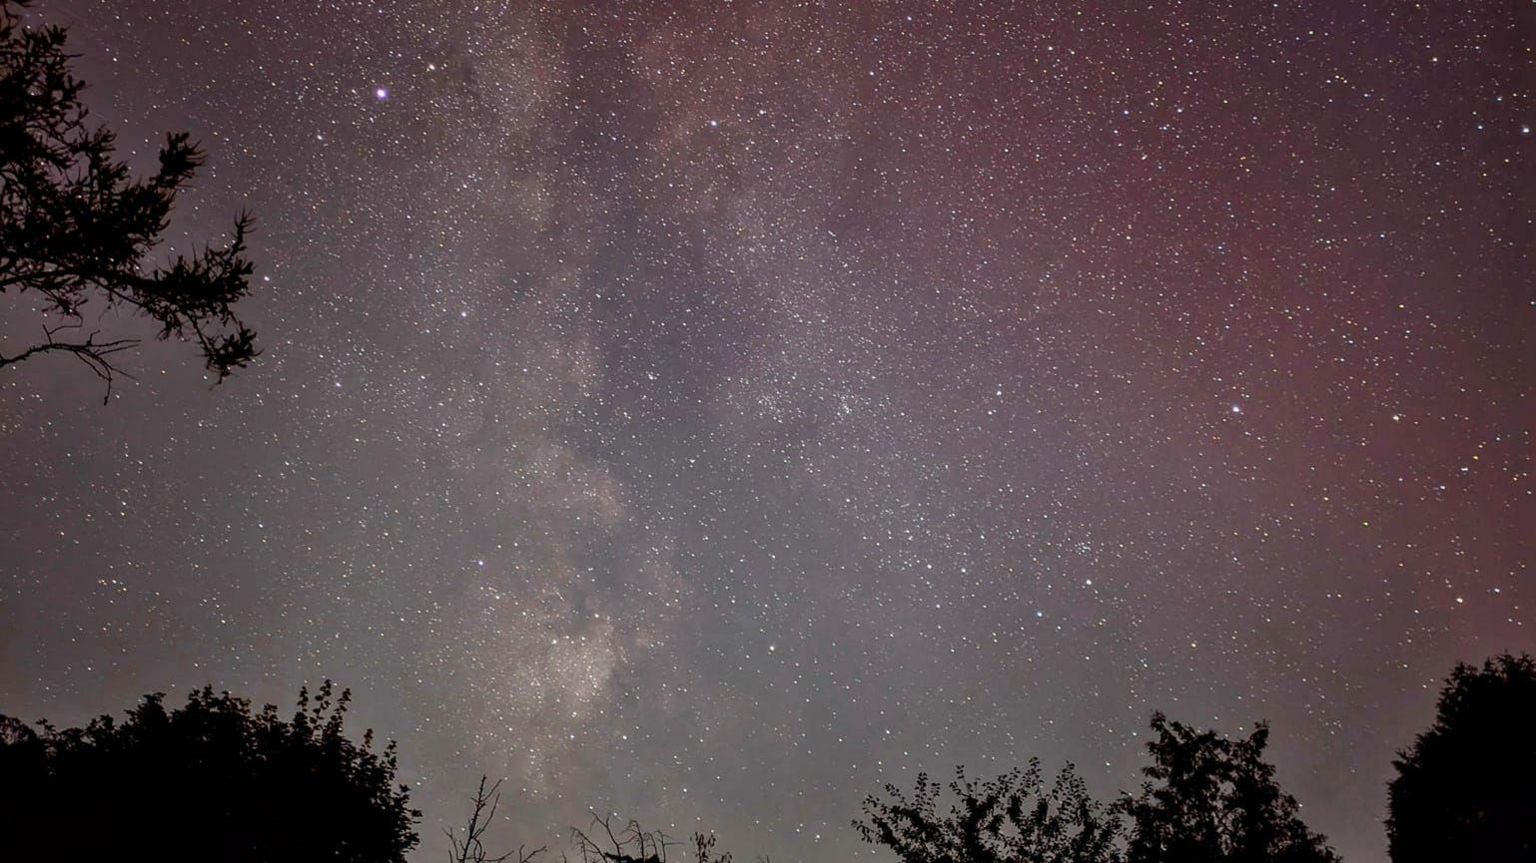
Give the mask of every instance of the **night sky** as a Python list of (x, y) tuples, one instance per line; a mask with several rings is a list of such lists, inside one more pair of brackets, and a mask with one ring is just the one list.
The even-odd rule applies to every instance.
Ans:
[[(1430, 722), (1435, 691), (1455, 660), (1536, 648), (1536, 500), (1533, 496), (1536, 9), (1526, 2), (1036, 3), (518, 3), (501, 0), (44, 0), (32, 18), (68, 24), (94, 116), (119, 128), (123, 152), (148, 167), (165, 132), (187, 128), (210, 153), (195, 190), (179, 202), (172, 247), (218, 238), (243, 207), (257, 215), (255, 294), (241, 306), (264, 351), (257, 365), (212, 388), (191, 346), (153, 344), (132, 357), (108, 406), (94, 377), (65, 358), (32, 359), (0, 375), (0, 713), (70, 723), (204, 683), (282, 705), (326, 676), (355, 689), (351, 727), (398, 739), (432, 859), (482, 771), (516, 791), (504, 839), (553, 844), (593, 806), (678, 833), (713, 828), (738, 855), (828, 863), (870, 853), (847, 825), (866, 792), (961, 764), (986, 775), (1040, 756), (1051, 770), (1072, 759), (1102, 798), (1135, 785), (1151, 711), (1235, 733), (1267, 717), (1280, 780), (1350, 861), (1384, 861), (1385, 787), (1393, 751)], [(10, 345), (34, 333), (37, 317), (9, 294), (0, 333)]]

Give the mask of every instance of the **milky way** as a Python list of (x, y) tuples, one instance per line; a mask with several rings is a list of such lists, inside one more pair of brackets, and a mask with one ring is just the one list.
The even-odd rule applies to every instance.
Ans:
[[(105, 407), (94, 379), (62, 360), (32, 360), (0, 375), (0, 712), (70, 722), (205, 683), (280, 704), (326, 676), (356, 691), (355, 723), (399, 740), (432, 859), (480, 772), (507, 777), (518, 798), (502, 835), (539, 845), (594, 806), (677, 832), (712, 827), (737, 854), (823, 862), (867, 853), (847, 825), (864, 793), (963, 762), (975, 773), (1074, 760), (1100, 796), (1134, 786), (1151, 711), (1231, 732), (1268, 717), (1281, 780), (1349, 860), (1380, 861), (1391, 754), (1429, 721), (1436, 683), (1456, 660), (1536, 647), (1531, 432), (1535, 365), (1532, 5), (1515, 3), (853, 4), (523, 4), (490, 0), (275, 3), (234, 0), (56, 0), (32, 15), (68, 25), (91, 107), (143, 166), (167, 130), (189, 129), (211, 156), (172, 231), (179, 246), (216, 237), (243, 207), (257, 214), (257, 292), (244, 307), (265, 352), (256, 366), (211, 389), (186, 345), (151, 345)], [(9, 342), (36, 326), (12, 296), (0, 332)]]

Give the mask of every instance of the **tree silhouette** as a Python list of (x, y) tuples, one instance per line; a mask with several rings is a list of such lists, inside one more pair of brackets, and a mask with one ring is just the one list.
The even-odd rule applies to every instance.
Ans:
[(647, 831), (634, 819), (615, 830), (612, 816), (600, 816), (595, 813), (587, 830), (572, 828), (571, 835), (583, 863), (667, 863), (669, 849), (681, 844), (660, 831)]
[(483, 838), (500, 804), (500, 780), (487, 788), (487, 777), (482, 775), (477, 791), (472, 802), (472, 811), (463, 832), (463, 840), (452, 831), (444, 830), (451, 843), (450, 863), (529, 863), (545, 852), (544, 846), (525, 853), (525, 846), (494, 856), (484, 848)]
[(1486, 661), (1481, 668), (1458, 663), (1439, 696), (1436, 720), (1394, 763), (1398, 775), (1389, 785), (1388, 849), (1394, 863), (1459, 860), (1536, 860), (1536, 661), (1530, 656), (1505, 654)]
[(11, 717), (0, 716), (0, 841), (8, 859), (223, 861), (230, 863), (349, 861), (356, 863), (401, 863), (418, 838), (411, 827), (420, 814), (408, 807), (408, 788), (395, 785), (396, 761), (393, 743), (375, 753), (370, 731), (359, 746), (342, 734), (349, 693), (335, 697), (328, 681), (313, 696), (302, 689), (295, 715), (284, 721), (272, 705), (254, 713), (248, 701), (205, 689), (192, 692), (185, 707), (167, 711), (159, 694), (147, 696), (120, 723), (104, 715), (83, 728), (57, 729), (43, 721), (37, 730)]
[(14, 291), (19, 298), (35, 295), (42, 317), (39, 341), (15, 352), (0, 349), (0, 368), (51, 352), (75, 357), (106, 383), (108, 398), (118, 369), (116, 355), (139, 344), (138, 338), (106, 338), (86, 325), (87, 305), (95, 299), (102, 309), (121, 309), (156, 322), (160, 337), (196, 341), (208, 367), (220, 381), (255, 357), (254, 335), (235, 314), (232, 306), (248, 293), (252, 264), (246, 257), (246, 237), (252, 221), (244, 214), (235, 221), (232, 238), (223, 246), (210, 246), (193, 256), (177, 256), (164, 266), (149, 265), (145, 259), (160, 245), (177, 193), (189, 184), (204, 156), (184, 132), (170, 135), (160, 152), (158, 172), (146, 179), (134, 180), (127, 166), (115, 159), (115, 134), (106, 128), (90, 125), (80, 97), (84, 84), (72, 76), (64, 28), (29, 28), (19, 20), (27, 0), (0, 0), (0, 293)]
[[(613, 816), (601, 816), (594, 813), (587, 830), (572, 828), (571, 835), (582, 863), (668, 863), (669, 850), (683, 844), (658, 830), (653, 831), (645, 830), (637, 820), (631, 820), (616, 829)], [(693, 863), (732, 863), (732, 854), (715, 850), (716, 836), (696, 831), (692, 836), (695, 854)], [(756, 863), (772, 863), (767, 856), (756, 858)]]
[(1014, 771), (984, 782), (968, 778), (961, 767), (947, 787), (954, 800), (946, 814), (936, 810), (942, 787), (922, 773), (910, 798), (894, 785), (885, 785), (888, 801), (871, 796), (863, 803), (864, 820), (853, 822), (864, 841), (890, 848), (903, 863), (1118, 863), (1121, 859), (1117, 841), (1121, 826), (1114, 813), (1094, 800), (1069, 764), (1048, 790), (1043, 784), (1039, 760), (1033, 758), (1026, 769)]
[(1230, 740), (1210, 731), (1199, 731), (1156, 713), (1151, 724), (1157, 738), (1147, 744), (1154, 763), (1142, 771), (1149, 779), (1138, 796), (1125, 798), (1121, 806), (1132, 822), (1127, 852), (1128, 863), (1336, 863), (1339, 859), (1322, 836), (1309, 830), (1298, 817), (1298, 803), (1275, 784), (1273, 767), (1262, 759), (1269, 729), (1262, 722), (1247, 739)]

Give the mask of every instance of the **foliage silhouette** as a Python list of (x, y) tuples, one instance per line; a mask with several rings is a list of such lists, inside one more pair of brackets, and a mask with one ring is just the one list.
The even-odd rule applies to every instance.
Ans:
[(1131, 821), (1127, 863), (1336, 863), (1339, 859), (1322, 836), (1309, 830), (1298, 816), (1298, 803), (1275, 784), (1273, 767), (1262, 759), (1269, 728), (1261, 722), (1247, 739), (1232, 740), (1176, 722), (1157, 712), (1151, 723), (1156, 738), (1147, 744), (1154, 763), (1142, 771), (1148, 778), (1139, 795), (1123, 799), (1122, 808)]
[(1486, 661), (1481, 669), (1458, 663), (1439, 696), (1436, 722), (1393, 762), (1398, 774), (1389, 785), (1389, 816), (1387, 822), (1390, 858), (1396, 863), (1457, 860), (1515, 861), (1536, 859), (1536, 661), (1530, 656), (1505, 654)]
[(134, 180), (127, 166), (115, 159), (115, 136), (108, 128), (90, 126), (80, 96), (84, 84), (72, 76), (64, 28), (29, 28), (22, 23), (19, 12), (28, 0), (0, 0), (0, 293), (36, 294), (42, 316), (40, 342), (15, 352), (0, 350), (0, 368), (51, 352), (75, 357), (105, 382), (109, 399), (114, 377), (122, 373), (115, 356), (140, 344), (135, 338), (101, 338), (100, 331), (86, 329), (86, 305), (97, 299), (103, 309), (120, 308), (157, 323), (160, 337), (196, 341), (208, 367), (220, 381), (255, 358), (254, 333), (239, 320), (232, 305), (248, 294), (252, 265), (245, 255), (250, 216), (239, 216), (228, 244), (208, 247), (193, 256), (177, 256), (165, 266), (146, 265), (146, 259), (160, 244), (177, 194), (190, 183), (204, 156), (186, 133), (171, 134), (159, 154), (159, 169), (148, 179)]
[(910, 798), (893, 784), (885, 786), (887, 801), (870, 795), (863, 803), (864, 820), (853, 823), (864, 841), (890, 848), (903, 863), (1117, 863), (1122, 859), (1117, 845), (1121, 825), (1113, 812), (1093, 799), (1069, 764), (1048, 790), (1043, 784), (1039, 759), (1032, 759), (1026, 769), (1013, 771), (984, 782), (968, 778), (961, 767), (947, 787), (954, 800), (947, 813), (939, 814), (936, 805), (943, 789), (922, 773)]
[(104, 715), (83, 728), (57, 729), (43, 721), (37, 730), (13, 718), (0, 716), (0, 843), (11, 859), (151, 859), (167, 861), (217, 860), (229, 863), (304, 863), (308, 861), (399, 862), (418, 841), (412, 825), (419, 813), (408, 807), (408, 788), (395, 784), (396, 760), (393, 743), (375, 753), (370, 732), (356, 745), (342, 733), (349, 692), (335, 698), (329, 680), (313, 695), (302, 689), (294, 716), (284, 721), (272, 705), (254, 713), (248, 701), (204, 689), (192, 692), (185, 707), (167, 711), (159, 694), (147, 696), (120, 723)]

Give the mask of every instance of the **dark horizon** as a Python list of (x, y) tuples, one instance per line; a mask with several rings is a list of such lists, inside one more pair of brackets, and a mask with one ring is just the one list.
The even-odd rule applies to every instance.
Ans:
[[(398, 740), (429, 860), (483, 772), (517, 796), (497, 836), (553, 843), (592, 806), (670, 831), (712, 830), (741, 859), (829, 861), (875, 852), (848, 829), (864, 794), (963, 762), (974, 775), (1071, 760), (1097, 796), (1134, 788), (1152, 711), (1235, 735), (1266, 719), (1281, 782), (1349, 863), (1382, 862), (1390, 759), (1432, 719), (1435, 693), (1455, 662), (1536, 649), (1531, 621), (1533, 324), (1532, 7), (1485, 3), (1415, 9), (1379, 2), (1125, 11), (1109, 5), (635, 5), (389, 0), (287, 10), (243, 0), (58, 0), (31, 6), (29, 20), (67, 25), (93, 118), (118, 129), (121, 152), (146, 169), (167, 132), (189, 130), (208, 158), (171, 225), (177, 250), (215, 239), (243, 209), (254, 213), (255, 292), (241, 305), (263, 355), (215, 389), (185, 345), (145, 344), (104, 407), (98, 382), (62, 358), (0, 373), (0, 713), (73, 725), (162, 690), (175, 702), (204, 683), (286, 707), (301, 684), (332, 678), (356, 693), (350, 727)], [(0, 345), (32, 335), (24, 302), (0, 303)]]

